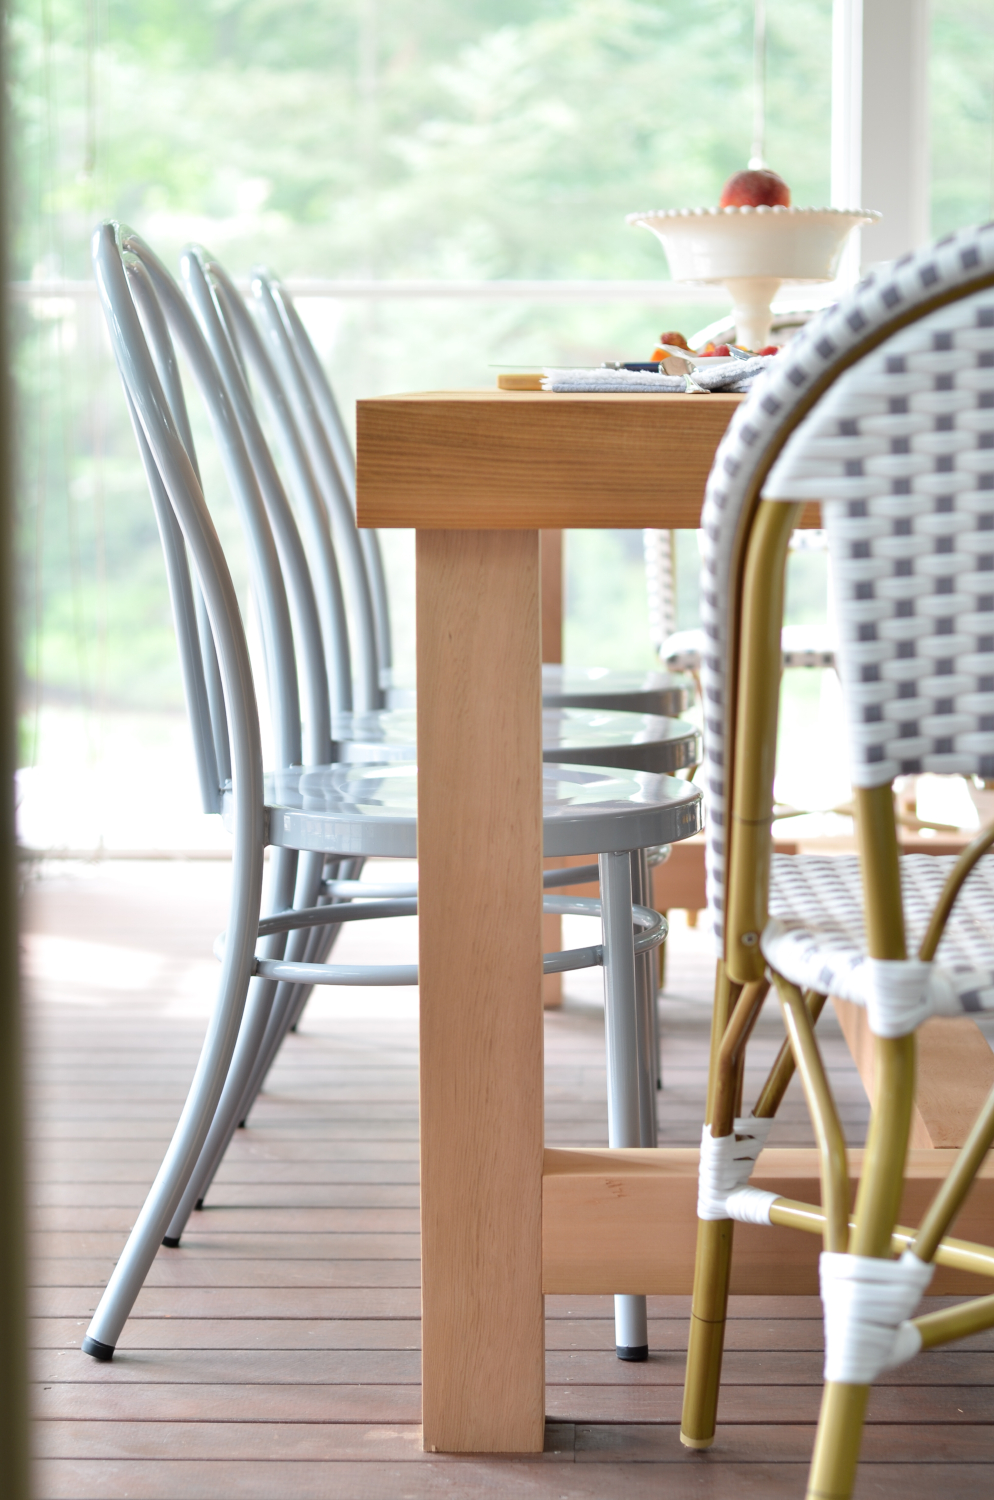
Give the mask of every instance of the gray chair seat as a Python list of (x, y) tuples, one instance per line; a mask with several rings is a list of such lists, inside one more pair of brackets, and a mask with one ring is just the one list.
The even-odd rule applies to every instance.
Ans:
[(544, 707), (572, 707), (622, 711), (663, 716), (677, 716), (689, 706), (690, 690), (685, 682), (669, 673), (650, 671), (613, 670), (601, 668), (586, 668), (544, 663), (542, 667), (542, 698)]
[[(414, 765), (357, 763), (284, 770), (266, 774), (267, 839), (272, 845), (350, 857), (416, 858), (417, 774)], [(701, 792), (693, 783), (662, 775), (619, 769), (556, 765), (546, 767), (543, 780), (544, 854), (553, 857), (639, 849), (667, 844), (692, 836), (702, 828)], [(224, 815), (227, 820), (232, 794), (226, 793)]]
[[(700, 764), (702, 754), (700, 733), (694, 725), (682, 720), (652, 715), (568, 708), (543, 710), (543, 757), (545, 761), (615, 767), (668, 775)], [(333, 721), (333, 759), (337, 762), (414, 762), (416, 758), (416, 714), (411, 708), (336, 715)]]

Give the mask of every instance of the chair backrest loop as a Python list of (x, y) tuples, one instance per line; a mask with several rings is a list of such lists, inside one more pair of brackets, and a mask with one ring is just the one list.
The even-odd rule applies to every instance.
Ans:
[(124, 249), (133, 253), (147, 272), (171, 332), (186, 357), (207, 409), (228, 483), (239, 514), (246, 543), (253, 594), (260, 615), (266, 672), (277, 764), (283, 767), (302, 762), (300, 701), (290, 613), (279, 559), (259, 485), (247, 449), (235, 407), (224, 385), (219, 381), (216, 367), (193, 311), (167, 269), (140, 237), (126, 230), (121, 241)]
[[(160, 516), (153, 479), (148, 473), (150, 488), (166, 555), (167, 575), (180, 653), (185, 692), (194, 740), (205, 811), (218, 812), (218, 789), (231, 779), (230, 745), (216, 652), (199, 583), (195, 579), (187, 585), (192, 597), (192, 618), (181, 573), (190, 579), (184, 553), (182, 572), (174, 543), (168, 543), (163, 528), (170, 526), (170, 519)], [(143, 263), (129, 251), (122, 256), (135, 304), (146, 334), (147, 342), (175, 422), (199, 483), (201, 479), (184, 393), (174, 349), (162, 312), (145, 272), (133, 274)], [(189, 646), (195, 634), (202, 665), (195, 680), (190, 676)], [(209, 796), (203, 790), (205, 774), (216, 784)], [(214, 747), (208, 748), (202, 738), (209, 729)], [(207, 704), (208, 720), (202, 719), (202, 696)], [(144, 462), (149, 456), (138, 439)], [(173, 529), (177, 525), (167, 505)]]
[[(157, 494), (168, 498), (199, 580), (215, 646), (227, 714), (232, 766), (231, 792), (234, 833), (229, 937), (223, 961), (222, 984), (241, 987), (248, 983), (261, 902), (264, 828), (264, 795), (261, 739), (251, 665), (234, 586), (196, 474), (155, 368), (130, 289), (123, 258), (130, 237), (125, 229), (107, 222), (93, 234), (92, 253), (95, 274), (112, 346), (136, 425), (140, 429), (143, 460), (153, 464), (159, 479)], [(135, 284), (134, 264), (130, 281)]]
[(192, 248), (181, 255), (181, 274), (194, 312), (234, 408), (277, 549), (293, 621), (298, 669), (306, 703), (306, 742), (302, 748), (304, 764), (327, 764), (331, 749), (331, 728), (328, 681), (318, 610), (306, 557), (283, 486), (262, 432), (242, 368), (231, 341), (200, 252)]
[[(260, 279), (268, 282), (275, 304), (282, 318), (290, 342), (328, 436), (335, 461), (349, 497), (353, 515), (356, 510), (356, 469), (354, 453), (333, 391), (320, 360), (289, 293), (278, 279), (260, 272)], [(367, 571), (375, 618), (378, 659), (382, 677), (389, 674), (392, 667), (392, 643), (388, 595), (381, 551), (376, 530), (371, 528), (360, 528), (359, 536)]]
[(319, 490), (292, 409), (257, 328), (236, 288), (220, 264), (195, 247), (194, 251), (215, 289), (217, 308), (233, 344), (262, 395), (286, 465), (297, 522), (306, 541), (306, 551), (320, 623), (329, 681), (332, 715), (351, 710), (353, 701), (349, 640), (344, 598), (331, 533)]
[(308, 384), (299, 365), (268, 281), (256, 270), (251, 277), (251, 304), (259, 319), (266, 345), (285, 386), (319, 486), (325, 513), (325, 524), (330, 524), (345, 580), (352, 627), (350, 634), (354, 654), (353, 689), (355, 710), (363, 713), (382, 706), (374, 608), (366, 564), (348, 491), (335, 461), (329, 439)]

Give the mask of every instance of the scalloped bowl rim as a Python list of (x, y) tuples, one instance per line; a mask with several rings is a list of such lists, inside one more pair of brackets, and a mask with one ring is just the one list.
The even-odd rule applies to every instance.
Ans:
[(706, 217), (711, 218), (736, 214), (788, 217), (823, 215), (856, 218), (871, 222), (881, 219), (881, 211), (866, 209), (826, 207), (804, 207), (789, 205), (730, 205), (725, 207), (704, 207), (649, 210), (630, 213), (626, 216), (626, 223), (639, 224), (645, 221), (658, 219), (677, 220)]

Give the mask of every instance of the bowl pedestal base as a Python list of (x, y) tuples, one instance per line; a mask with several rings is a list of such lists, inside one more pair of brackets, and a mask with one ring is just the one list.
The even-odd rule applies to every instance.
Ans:
[(781, 278), (748, 276), (739, 278), (727, 278), (724, 283), (733, 301), (733, 312), (736, 328), (735, 340), (738, 345), (756, 352), (769, 344), (772, 317), (771, 304), (781, 285)]

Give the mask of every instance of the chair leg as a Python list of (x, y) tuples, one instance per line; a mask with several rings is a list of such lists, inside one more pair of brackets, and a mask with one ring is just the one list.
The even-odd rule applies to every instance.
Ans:
[[(854, 1213), (854, 1224), (848, 1249), (855, 1255), (879, 1257), (887, 1256), (902, 1192), (915, 1088), (916, 1037), (912, 1035), (895, 1039), (874, 1038), (877, 1101), (872, 1115)], [(825, 1384), (807, 1492), (808, 1500), (849, 1500), (854, 1484), (870, 1387), (838, 1383)]]
[(650, 972), (650, 1014), (652, 1034), (652, 1053), (654, 1086), (657, 1091), (661, 1091), (663, 1086), (662, 1034), (660, 1021), (659, 1002), (665, 981), (665, 951), (666, 945), (665, 940), (654, 956)]
[[(303, 955), (303, 962), (324, 963), (328, 961), (332, 950), (341, 933), (341, 924), (312, 929), (308, 935), (307, 947)], [(286, 1032), (295, 1032), (314, 990), (314, 985), (301, 985), (296, 987), (296, 994), (292, 1010), (292, 1018)], [(331, 900), (318, 904), (334, 904)]]
[[(231, 1107), (231, 1096), (238, 1086), (235, 1080), (245, 1075), (258, 1050), (279, 986), (273, 982), (256, 979), (252, 983), (238, 1039), (219, 1102), (206, 1140), (163, 1238), (163, 1244), (171, 1248), (178, 1246), (190, 1213), (200, 1197), (200, 1186), (205, 1170), (205, 1163), (212, 1161), (217, 1148), (218, 1120), (224, 1118)], [(289, 850), (276, 850), (274, 854), (264, 907), (270, 914), (286, 909), (293, 900), (294, 885), (302, 859)], [(279, 956), (287, 946), (287, 937), (281, 935), (264, 940), (259, 946), (267, 956)]]
[[(191, 1211), (201, 1205), (204, 1190), (203, 1182), (209, 1167), (219, 1160), (219, 1125), (238, 1105), (248, 1072), (255, 1060), (266, 1028), (279, 985), (271, 981), (256, 979), (252, 982), (238, 1039), (221, 1096), (205, 1141), (193, 1170), (163, 1236), (162, 1243), (169, 1248), (177, 1248)], [(233, 1104), (232, 1092), (238, 1093)]]
[(734, 1224), (732, 1220), (698, 1221), (694, 1280), (680, 1440), (685, 1447), (707, 1449), (714, 1441), (729, 1291)]
[[(101, 1361), (111, 1360), (119, 1337), (147, 1275), (180, 1198), (199, 1157), (224, 1086), (243, 1017), (256, 934), (262, 845), (243, 847), (236, 838), (233, 865), (231, 919), (216, 1001), (191, 1087), (166, 1155), (82, 1341), (82, 1351)], [(251, 924), (245, 920), (245, 911), (252, 912)]]
[[(244, 1124), (265, 1082), (286, 1035), (297, 1026), (314, 986), (294, 986), (288, 1003), (275, 1005), (255, 1070), (247, 1086), (236, 1124)], [(326, 962), (341, 933), (341, 924), (310, 930), (306, 952), (300, 955), (310, 962), (321, 963)], [(359, 859), (343, 862), (339, 867), (339, 878), (358, 879), (366, 861)]]
[[(604, 954), (605, 1010), (609, 1146), (613, 1148), (641, 1145), (639, 1033), (632, 920), (632, 861), (628, 852), (603, 854), (599, 856)], [(648, 1358), (646, 1302), (645, 1296), (619, 1295), (615, 1297), (616, 1350), (619, 1358), (638, 1362)]]
[(871, 1387), (828, 1382), (824, 1387), (806, 1496), (806, 1500), (849, 1500), (854, 1488), (866, 1410)]
[[(326, 963), (340, 932), (340, 928), (321, 928), (311, 930), (306, 951), (304, 955), (304, 962)], [(356, 858), (348, 860), (330, 862), (324, 861), (322, 875), (327, 878), (359, 879), (365, 863), (365, 858)], [(286, 1031), (295, 1032), (315, 986), (299, 986), (299, 994), (294, 1006), (293, 1017)]]
[(190, 1203), (183, 1202), (187, 1214), (194, 1208), (201, 1209), (229, 1145), (240, 1125), (244, 1123), (249, 1110), (261, 1088), (264, 1075), (288, 1029), (288, 1019), (292, 1012), (297, 986), (281, 983), (275, 987), (275, 994), (265, 1022), (262, 1038), (253, 1051), (246, 1049), (246, 1060), (249, 1065), (247, 1081), (243, 1073), (237, 1093), (234, 1087), (225, 1104), (224, 1114), (211, 1123), (211, 1156), (205, 1151), (197, 1165), (198, 1182), (195, 1193), (189, 1193)]
[[(200, 1208), (232, 1138), (245, 1113), (245, 1097), (251, 1081), (259, 1071), (260, 1059), (267, 1054), (267, 1041), (274, 1028), (274, 1018), (290, 1015), (297, 999), (299, 986), (256, 981), (251, 1003), (247, 1011), (223, 1093), (197, 1164), (169, 1226), (166, 1243), (177, 1246), (192, 1210)], [(294, 891), (292, 880), (284, 879), (279, 890), (274, 889), (269, 905), (273, 911), (285, 909), (292, 903), (299, 907), (314, 905), (321, 875), (322, 856), (315, 854), (300, 854)], [(302, 958), (314, 929), (300, 929), (281, 939), (264, 939), (259, 946), (265, 956), (276, 956), (277, 943), (291, 962)], [(285, 1025), (278, 1036), (282, 1042)]]
[[(655, 1148), (658, 1143), (656, 1100), (657, 1069), (656, 1065), (658, 1029), (652, 1022), (657, 1011), (654, 973), (656, 961), (655, 951), (636, 956), (636, 1000), (640, 1125), (640, 1146)], [(633, 902), (651, 907), (651, 878), (646, 851), (640, 850), (631, 854)]]
[[(708, 1448), (714, 1441), (729, 1287), (734, 1224), (731, 1220), (699, 1221), (680, 1440), (684, 1446), (697, 1449)], [(718, 1086), (718, 1064), (720, 1048), (733, 1004), (742, 988), (729, 979), (721, 962), (717, 967), (710, 1054), (707, 1123), (712, 1121), (715, 1094)]]

